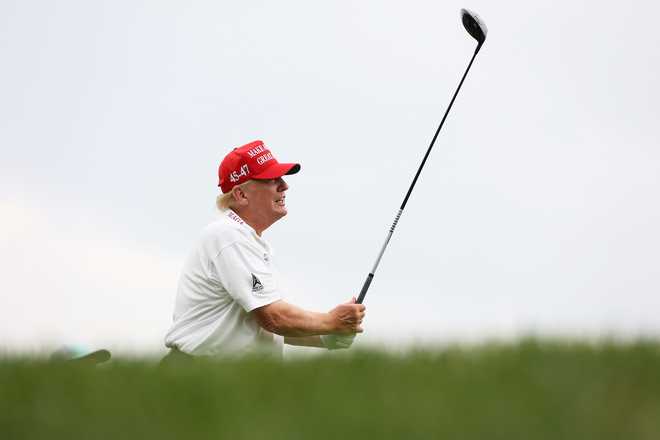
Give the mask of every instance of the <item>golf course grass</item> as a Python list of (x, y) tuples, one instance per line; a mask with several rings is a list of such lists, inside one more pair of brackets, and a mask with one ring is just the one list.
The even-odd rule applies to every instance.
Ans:
[(349, 352), (285, 361), (257, 358), (217, 362), (197, 361), (190, 364), (159, 367), (156, 360), (115, 360), (103, 366), (9, 358), (0, 359), (0, 438), (5, 439), (260, 439), (522, 439), (635, 439), (660, 440), (660, 342), (589, 344), (528, 340), (509, 345), (494, 345), (392, 354), (377, 352)]

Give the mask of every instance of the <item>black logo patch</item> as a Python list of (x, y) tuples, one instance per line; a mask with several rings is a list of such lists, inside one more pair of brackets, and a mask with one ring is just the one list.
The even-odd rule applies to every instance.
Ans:
[(252, 275), (252, 284), (253, 282), (252, 291), (254, 293), (259, 292), (264, 289), (263, 285), (257, 277), (253, 274)]

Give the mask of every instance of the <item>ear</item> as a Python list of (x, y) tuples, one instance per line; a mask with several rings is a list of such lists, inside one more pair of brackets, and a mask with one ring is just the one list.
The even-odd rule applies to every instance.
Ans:
[(243, 188), (235, 187), (230, 191), (234, 200), (237, 204), (239, 206), (247, 206), (248, 204), (248, 199), (246, 194)]

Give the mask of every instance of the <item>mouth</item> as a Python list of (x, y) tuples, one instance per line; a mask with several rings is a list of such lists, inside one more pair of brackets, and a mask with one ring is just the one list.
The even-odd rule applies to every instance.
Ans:
[(286, 196), (282, 196), (281, 198), (275, 200), (275, 204), (278, 206), (285, 207), (285, 200)]

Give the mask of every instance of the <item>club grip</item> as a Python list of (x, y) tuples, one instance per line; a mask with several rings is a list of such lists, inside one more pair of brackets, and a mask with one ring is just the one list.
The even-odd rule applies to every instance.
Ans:
[(374, 275), (373, 273), (369, 273), (363, 285), (360, 293), (356, 302), (358, 304), (362, 304), (370, 285), (373, 279)]

